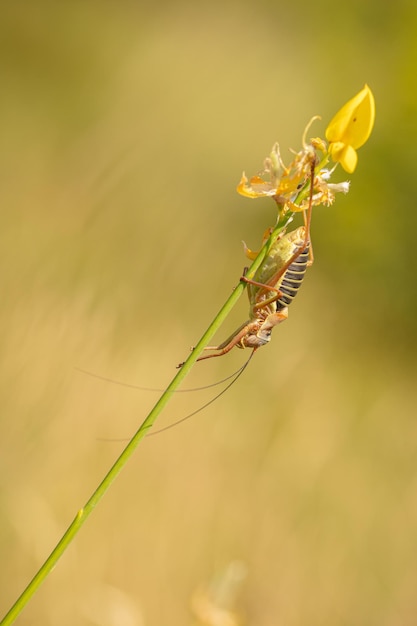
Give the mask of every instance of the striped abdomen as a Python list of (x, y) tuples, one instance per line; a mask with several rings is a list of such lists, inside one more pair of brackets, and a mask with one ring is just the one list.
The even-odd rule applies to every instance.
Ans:
[(276, 310), (279, 311), (290, 305), (297, 294), (303, 280), (306, 270), (309, 257), (309, 243), (305, 248), (287, 269), (284, 274), (278, 288), (282, 294), (276, 302)]

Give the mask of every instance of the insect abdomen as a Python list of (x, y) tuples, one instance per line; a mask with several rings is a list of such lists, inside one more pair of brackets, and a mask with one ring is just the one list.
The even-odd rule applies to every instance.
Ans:
[(304, 250), (288, 268), (285, 272), (279, 285), (279, 289), (282, 294), (276, 302), (276, 310), (279, 311), (290, 305), (297, 294), (303, 280), (306, 270), (309, 257), (309, 243)]

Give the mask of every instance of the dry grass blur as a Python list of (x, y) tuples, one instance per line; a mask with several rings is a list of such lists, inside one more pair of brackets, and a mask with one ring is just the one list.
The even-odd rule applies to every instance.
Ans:
[[(415, 35), (416, 7), (404, 1), (391, 8), (352, 1), (338, 20), (334, 4), (296, 3), (303, 16), (282, 5), (168, 3), (146, 8), (132, 1), (7, 3), (0, 24), (0, 63), (3, 87), (0, 108), (1, 289), (0, 438), (1, 549), (0, 614), (15, 600), (121, 450), (120, 438), (134, 433), (156, 396), (93, 379), (75, 370), (79, 367), (127, 382), (162, 388), (232, 289), (244, 263), (241, 240), (256, 248), (264, 229), (273, 221), (273, 206), (241, 199), (234, 191), (242, 170), (255, 172), (274, 141), (298, 148), (306, 121), (319, 112), (325, 120), (368, 81), (377, 99), (377, 125), (368, 145), (362, 149), (349, 196), (314, 214), (313, 233), (316, 259), (286, 324), (276, 329), (271, 345), (258, 353), (245, 374), (224, 398), (185, 425), (144, 442), (50, 577), (20, 617), (18, 624), (52, 626), (203, 624), (221, 626), (221, 619), (249, 626), (317, 626), (321, 625), (412, 626), (417, 620), (417, 548), (416, 291), (414, 249), (414, 148), (416, 140)], [(218, 575), (224, 582), (236, 562), (247, 572), (229, 612), (216, 610), (201, 594)], [(199, 364), (186, 386), (212, 383), (238, 368), (245, 356), (237, 350), (227, 358)], [(160, 425), (187, 413), (212, 396), (212, 392), (176, 396)], [(221, 339), (245, 318), (248, 304), (242, 299)], [(326, 11), (338, 22), (337, 32), (331, 30)]]

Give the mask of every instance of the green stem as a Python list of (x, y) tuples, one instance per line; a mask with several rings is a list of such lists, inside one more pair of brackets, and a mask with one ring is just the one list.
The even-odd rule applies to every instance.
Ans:
[[(240, 281), (232, 293), (175, 376), (141, 425), (82, 509), (79, 510), (76, 516), (54, 549), (0, 623), (0, 626), (8, 626), (13, 623), (28, 602), (54, 567), (80, 529), (123, 468), (147, 432), (154, 424), (156, 419), (170, 399), (173, 391), (177, 389), (189, 372), (200, 354), (222, 324), (242, 294), (247, 284)], [(290, 219), (289, 215), (279, 221), (246, 274), (247, 278), (252, 278), (262, 263), (271, 246), (288, 223)]]

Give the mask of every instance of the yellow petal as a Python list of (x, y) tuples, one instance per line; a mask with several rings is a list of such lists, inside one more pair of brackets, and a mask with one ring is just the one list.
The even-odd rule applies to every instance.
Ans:
[(249, 198), (257, 198), (258, 194), (252, 189), (250, 185), (247, 184), (248, 180), (245, 174), (246, 173), (243, 173), (240, 181), (237, 187), (237, 192), (242, 195)]
[(269, 182), (264, 180), (258, 175), (251, 177), (249, 181), (248, 180), (244, 173), (237, 187), (237, 192), (242, 195), (249, 198), (258, 198), (271, 196), (275, 195), (276, 191), (275, 187)]
[(371, 134), (375, 118), (375, 103), (373, 95), (367, 84), (363, 89), (353, 98), (344, 105), (334, 117), (331, 121), (326, 130), (326, 138), (330, 143), (341, 142), (356, 149), (362, 146), (367, 140)]
[(336, 142), (329, 145), (329, 153), (334, 162), (340, 162), (344, 170), (349, 173), (353, 173), (356, 167), (358, 158), (356, 150), (352, 146), (344, 144), (341, 142)]
[(252, 251), (246, 244), (243, 240), (244, 252), (247, 258), (251, 259), (249, 260), (254, 260), (257, 256), (259, 252)]

